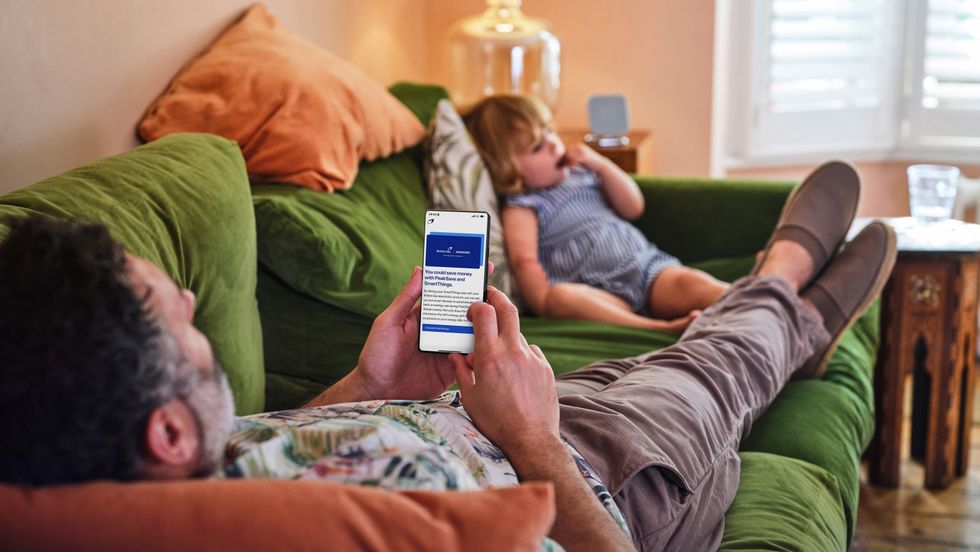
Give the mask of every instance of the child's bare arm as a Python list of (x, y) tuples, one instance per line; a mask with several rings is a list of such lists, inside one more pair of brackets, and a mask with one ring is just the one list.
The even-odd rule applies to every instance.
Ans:
[(508, 260), (516, 277), (522, 296), (534, 312), (540, 315), (544, 313), (545, 302), (549, 288), (547, 276), (538, 259), (538, 220), (534, 210), (522, 207), (505, 207), (501, 214), (504, 236), (507, 249)]
[(644, 208), (644, 199), (639, 188), (633, 179), (610, 160), (584, 144), (577, 144), (569, 148), (566, 154), (566, 163), (580, 165), (596, 173), (600, 179), (601, 187), (606, 200), (618, 215), (627, 220), (635, 220), (642, 215)]

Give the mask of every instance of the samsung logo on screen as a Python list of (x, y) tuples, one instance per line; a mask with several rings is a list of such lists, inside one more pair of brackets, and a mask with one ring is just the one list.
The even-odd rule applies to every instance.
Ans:
[(451, 246), (444, 249), (436, 249), (436, 252), (441, 254), (461, 256), (462, 255), (470, 255), (470, 250), (455, 249)]

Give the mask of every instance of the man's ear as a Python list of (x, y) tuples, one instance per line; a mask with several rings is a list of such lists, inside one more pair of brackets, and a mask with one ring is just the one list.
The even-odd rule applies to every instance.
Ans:
[(190, 477), (196, 470), (200, 454), (200, 439), (198, 423), (190, 409), (182, 400), (172, 399), (171, 401), (154, 409), (148, 418), (146, 429), (143, 476), (150, 479), (178, 479)]

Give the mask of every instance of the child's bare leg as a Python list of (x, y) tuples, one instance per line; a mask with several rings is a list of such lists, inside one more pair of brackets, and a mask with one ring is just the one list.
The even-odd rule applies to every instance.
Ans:
[(549, 288), (545, 303), (545, 316), (556, 318), (565, 318), (597, 321), (641, 328), (677, 332), (682, 331), (694, 318), (687, 312), (685, 316), (670, 320), (658, 320), (635, 314), (624, 300), (606, 291), (581, 284), (562, 283)]
[(686, 314), (693, 310), (703, 309), (714, 303), (728, 288), (729, 284), (716, 279), (707, 273), (693, 268), (681, 266), (676, 266), (663, 269), (653, 282), (648, 297), (648, 308), (655, 317), (668, 319)]

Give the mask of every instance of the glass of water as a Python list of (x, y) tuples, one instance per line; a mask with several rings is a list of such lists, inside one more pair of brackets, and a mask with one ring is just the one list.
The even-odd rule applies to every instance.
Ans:
[(923, 222), (935, 222), (949, 219), (952, 214), (957, 190), (957, 186), (960, 170), (955, 166), (933, 165), (912, 165), (907, 168), (911, 216)]

